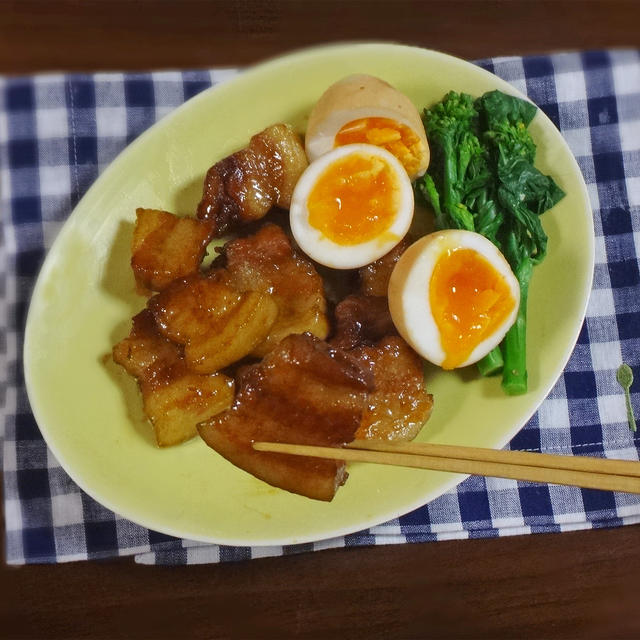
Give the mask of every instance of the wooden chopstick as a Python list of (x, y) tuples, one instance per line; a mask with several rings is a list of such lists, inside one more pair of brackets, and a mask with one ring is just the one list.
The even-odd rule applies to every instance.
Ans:
[(420, 443), (388, 443), (369, 441), (355, 441), (344, 447), (326, 447), (266, 442), (254, 442), (254, 450), (350, 461), (368, 462), (474, 475), (496, 477), (640, 494), (640, 462), (544, 454)]
[(640, 463), (636, 461), (604, 459), (583, 456), (557, 455), (519, 451), (500, 450), (454, 445), (408, 442), (390, 442), (359, 440), (355, 440), (345, 446), (352, 448), (389, 452), (426, 455), (434, 457), (453, 458), (530, 466), (620, 475), (640, 478)]

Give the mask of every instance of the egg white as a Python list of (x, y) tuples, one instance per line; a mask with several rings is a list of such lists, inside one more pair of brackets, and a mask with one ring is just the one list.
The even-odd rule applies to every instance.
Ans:
[[(300, 178), (293, 192), (290, 209), (290, 222), (293, 235), (300, 248), (316, 262), (335, 269), (348, 269), (357, 268), (368, 264), (388, 253), (407, 234), (413, 218), (414, 200), (412, 187), (408, 176), (402, 164), (389, 152), (376, 146), (365, 144), (353, 144), (339, 147), (323, 155), (309, 165)], [(357, 244), (342, 245), (334, 242), (317, 229), (310, 225), (307, 201), (310, 193), (320, 177), (334, 162), (353, 154), (378, 157), (385, 162), (393, 172), (399, 192), (398, 205), (393, 221), (382, 237)]]
[(429, 164), (430, 156), (429, 145), (419, 111), (408, 97), (380, 78), (365, 74), (355, 74), (343, 78), (331, 85), (317, 101), (309, 116), (305, 138), (305, 149), (308, 159), (312, 162), (335, 147), (335, 137), (344, 125), (355, 120), (372, 117), (387, 118), (410, 128), (422, 143), (422, 152), (416, 171), (410, 176), (412, 180), (424, 174)]
[(446, 356), (441, 341), (440, 332), (434, 318), (430, 302), (429, 288), (435, 265), (447, 250), (461, 248), (474, 250), (486, 259), (503, 278), (516, 302), (512, 311), (496, 330), (476, 346), (469, 356), (459, 367), (467, 366), (480, 360), (499, 344), (516, 320), (520, 298), (519, 284), (506, 259), (493, 243), (478, 233), (461, 230), (443, 230), (425, 236), (413, 244), (402, 254), (391, 275), (388, 291), (389, 307), (394, 324), (403, 338), (423, 357), (434, 364), (441, 366)]

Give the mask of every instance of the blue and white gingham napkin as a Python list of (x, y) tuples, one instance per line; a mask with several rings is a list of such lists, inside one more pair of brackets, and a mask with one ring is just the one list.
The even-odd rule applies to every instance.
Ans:
[[(139, 562), (167, 564), (215, 562), (285, 554), (334, 547), (496, 536), (614, 526), (640, 522), (640, 496), (488, 478), (471, 478), (417, 511), (362, 532), (318, 543), (285, 547), (235, 548), (180, 540), (137, 526), (102, 507), (81, 491), (68, 477), (45, 445), (31, 412), (24, 387), (21, 358), (24, 324), (30, 293), (43, 257), (70, 211), (100, 173), (126, 145), (158, 119), (200, 91), (237, 73), (233, 69), (210, 71), (139, 74), (47, 75), (0, 79), (0, 391), (7, 562), (14, 564), (64, 561), (134, 554)], [(536, 414), (509, 445), (512, 449), (638, 459), (639, 438), (628, 430), (623, 395), (614, 375), (619, 364), (626, 361), (640, 379), (640, 53), (633, 50), (485, 60), (479, 63), (527, 94), (558, 126), (577, 159), (590, 192), (596, 236), (596, 261), (594, 285), (583, 330), (565, 371)], [(640, 413), (640, 382), (631, 391), (636, 413)]]

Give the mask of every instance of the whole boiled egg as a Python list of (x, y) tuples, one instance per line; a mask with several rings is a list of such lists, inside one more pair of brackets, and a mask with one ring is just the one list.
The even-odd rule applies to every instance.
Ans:
[(461, 367), (477, 362), (499, 344), (516, 319), (520, 298), (519, 284), (508, 263), (497, 247), (482, 235), (465, 230), (444, 230), (427, 235), (413, 244), (402, 254), (391, 275), (388, 291), (389, 306), (394, 324), (404, 339), (424, 358), (445, 369)]
[(293, 235), (300, 248), (310, 257), (319, 263), (337, 269), (357, 268), (373, 262), (387, 253), (405, 236), (412, 222), (414, 206), (412, 186), (405, 169), (391, 153), (378, 147), (366, 144), (352, 144), (339, 147), (320, 157), (310, 164), (299, 179), (292, 195), (290, 210), (290, 222)]
[(423, 124), (418, 111), (409, 98), (381, 79), (365, 74), (347, 76), (329, 87), (315, 105), (310, 115), (305, 136), (305, 149), (310, 163), (330, 150), (343, 145), (357, 143), (373, 144), (387, 150), (400, 160), (412, 180), (424, 174), (429, 164), (430, 154)]

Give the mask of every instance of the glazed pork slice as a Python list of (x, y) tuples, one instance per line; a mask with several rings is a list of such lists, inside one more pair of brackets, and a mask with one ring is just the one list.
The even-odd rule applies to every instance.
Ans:
[(318, 274), (312, 264), (294, 251), (288, 238), (278, 225), (266, 224), (253, 235), (231, 241), (224, 246), (223, 255), (226, 260), (226, 267), (217, 274), (212, 272), (212, 277), (223, 280), (239, 291), (252, 291), (271, 295), (278, 309), (277, 317), (264, 340), (252, 351), (252, 355), (262, 357), (287, 335), (309, 332), (322, 339), (326, 338), (329, 330), (322, 278)]
[(193, 218), (182, 218), (165, 211), (138, 208), (136, 212), (136, 222), (133, 235), (131, 264), (139, 291), (143, 293), (162, 290), (172, 281), (197, 271), (203, 258), (207, 245), (212, 237), (215, 226), (214, 221), (200, 220)]
[(256, 441), (270, 441), (329, 446), (341, 445), (352, 440), (361, 422), (366, 406), (368, 393), (373, 390), (371, 367), (364, 366), (347, 353), (331, 348), (324, 342), (307, 333), (287, 337), (258, 364), (246, 367), (237, 378), (237, 395), (231, 408), (198, 426), (200, 434), (207, 444), (235, 465), (274, 486), (318, 500), (330, 501), (346, 479), (345, 463), (337, 461), (255, 451), (251, 444)]
[(400, 257), (411, 244), (411, 239), (406, 237), (391, 250), (391, 251), (372, 263), (363, 267), (358, 270), (360, 281), (360, 293), (369, 296), (387, 296), (389, 281), (394, 267)]
[(166, 338), (184, 346), (184, 358), (190, 370), (199, 373), (213, 373), (245, 357), (266, 339), (278, 315), (278, 307), (270, 293), (257, 291), (240, 291), (212, 278), (207, 278), (197, 273), (186, 278), (175, 281), (160, 293), (149, 300), (148, 306), (154, 317), (160, 333)]
[(397, 333), (391, 317), (386, 296), (368, 296), (354, 294), (347, 297), (339, 303), (334, 310), (335, 326), (335, 333), (329, 343), (335, 347), (350, 350), (362, 345), (372, 345), (385, 336), (393, 335)]
[(174, 375), (163, 385), (148, 389), (141, 383), (144, 410), (154, 427), (158, 445), (162, 447), (175, 445), (192, 438), (197, 434), (197, 424), (227, 409), (232, 403), (234, 392), (234, 383), (233, 379), (220, 373), (209, 375), (198, 374), (182, 369), (179, 375)]
[(157, 443), (160, 447), (175, 445), (194, 437), (197, 432), (197, 424), (228, 408), (233, 400), (234, 384), (232, 379), (221, 374), (203, 375), (191, 372), (187, 368), (180, 347), (163, 337), (159, 332), (151, 311), (145, 309), (134, 317), (130, 334), (113, 348), (113, 360), (137, 379), (142, 396), (144, 411), (154, 428)]
[(162, 378), (162, 372), (166, 371), (177, 365), (182, 359), (182, 351), (179, 346), (164, 338), (159, 332), (152, 314), (148, 309), (145, 309), (132, 318), (132, 327), (129, 335), (114, 346), (112, 352), (114, 361), (121, 366), (131, 375), (139, 380), (145, 379), (149, 385), (153, 385), (155, 380)]
[(275, 124), (252, 137), (248, 146), (218, 162), (210, 168), (205, 178), (202, 198), (197, 211), (198, 218), (215, 221), (215, 235), (219, 237), (238, 227), (263, 217), (274, 206), (288, 209), (295, 184), (308, 165), (307, 159), (300, 138), (288, 124)]
[(399, 258), (410, 245), (410, 240), (405, 238), (388, 253), (372, 263), (358, 269), (359, 287), (358, 292), (347, 296), (337, 304), (334, 310), (335, 329), (331, 344), (344, 349), (351, 349), (363, 345), (372, 345), (385, 336), (396, 335), (397, 331), (393, 323), (388, 305), (387, 294), (388, 286), (392, 271)]
[(355, 437), (359, 439), (372, 439), (390, 441), (398, 440), (407, 441), (414, 439), (430, 416), (433, 406), (433, 396), (427, 393), (425, 389), (422, 360), (400, 336), (390, 336), (381, 340), (374, 346), (362, 346), (350, 352), (364, 366), (369, 368), (374, 378), (375, 390), (369, 394), (365, 411)]

